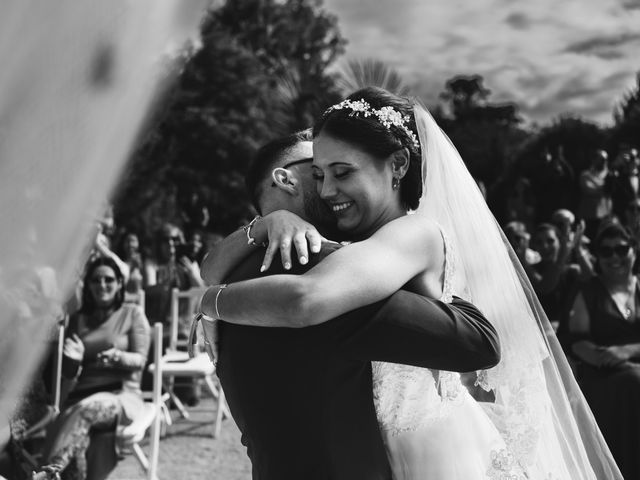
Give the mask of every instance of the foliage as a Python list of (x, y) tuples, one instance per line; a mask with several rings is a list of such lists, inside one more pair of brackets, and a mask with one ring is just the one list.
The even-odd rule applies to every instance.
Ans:
[(436, 118), (458, 149), (473, 176), (489, 184), (493, 183), (507, 165), (517, 147), (528, 134), (519, 125), (521, 121), (515, 104), (500, 104), (490, 103), (489, 98), (491, 91), (483, 86), (483, 78), (477, 74), (470, 76), (457, 76), (447, 81), (441, 97), (446, 101), (450, 117), (446, 117), (440, 111)]
[(158, 120), (142, 139), (125, 181), (116, 197), (116, 213), (119, 223), (132, 225), (141, 232), (152, 232), (164, 221), (180, 222), (180, 211), (196, 194), (211, 212), (211, 229), (227, 233), (251, 214), (247, 195), (244, 190), (244, 175), (248, 162), (257, 146), (276, 136), (310, 126), (314, 118), (339, 96), (333, 78), (324, 72), (343, 50), (344, 42), (339, 32), (336, 19), (324, 11), (319, 0), (236, 0), (211, 11), (203, 23), (201, 31), (202, 48), (192, 55), (165, 98)]
[(400, 74), (392, 67), (383, 61), (371, 59), (356, 60), (349, 61), (341, 67), (340, 74), (337, 81), (338, 86), (340, 87), (344, 97), (359, 89), (370, 86), (380, 87), (400, 96), (405, 96), (409, 94), (409, 88), (404, 82)]
[(636, 83), (635, 87), (624, 95), (623, 99), (614, 112), (614, 116), (615, 124), (611, 133), (611, 152), (615, 157), (618, 145), (625, 144), (640, 148), (640, 70), (636, 77)]
[(576, 173), (588, 168), (594, 152), (598, 149), (605, 148), (607, 140), (606, 131), (602, 129), (595, 123), (576, 117), (568, 116), (560, 116), (549, 125), (543, 128), (523, 144), (517, 156), (517, 160), (520, 172), (526, 177), (534, 177), (542, 164), (546, 153), (557, 155), (561, 149), (565, 159)]

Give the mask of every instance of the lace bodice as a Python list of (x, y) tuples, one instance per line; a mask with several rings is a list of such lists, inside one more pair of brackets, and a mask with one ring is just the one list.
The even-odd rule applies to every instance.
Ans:
[[(446, 417), (453, 406), (464, 400), (464, 389), (458, 373), (439, 371), (405, 365), (382, 362), (372, 362), (374, 401), (379, 424), (382, 430), (393, 435), (406, 431), (416, 430), (434, 421)], [(449, 241), (445, 233), (441, 228), (445, 250), (443, 289), (440, 300), (447, 303), (451, 302), (454, 293), (452, 281), (455, 267), (455, 258)]]

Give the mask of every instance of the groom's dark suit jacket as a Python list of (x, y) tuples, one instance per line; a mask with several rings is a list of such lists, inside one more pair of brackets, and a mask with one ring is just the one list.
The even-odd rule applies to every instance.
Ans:
[[(496, 331), (474, 306), (457, 298), (450, 305), (400, 290), (387, 300), (359, 309), (320, 325), (301, 329), (251, 327), (219, 322), (219, 349), (218, 372), (232, 414), (242, 433), (242, 441), (251, 460), (254, 480), (365, 480), (391, 479), (391, 475), (373, 404), (371, 360), (385, 361), (453, 371), (471, 371), (495, 365), (499, 359), (499, 345)], [(264, 252), (257, 249), (226, 281), (232, 282), (257, 276)], [(269, 274), (282, 273), (272, 266)]]

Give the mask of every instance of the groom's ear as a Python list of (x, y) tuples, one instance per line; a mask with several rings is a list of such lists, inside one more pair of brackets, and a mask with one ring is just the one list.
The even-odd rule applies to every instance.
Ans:
[(410, 163), (410, 155), (408, 150), (406, 147), (396, 151), (391, 154), (391, 159), (392, 173), (399, 178), (403, 178), (406, 174), (408, 170)]
[(272, 170), (272, 178), (276, 187), (284, 191), (290, 195), (294, 195), (294, 196), (298, 194), (297, 185), (298, 187), (298, 180), (292, 172), (293, 171), (283, 168), (279, 167)]

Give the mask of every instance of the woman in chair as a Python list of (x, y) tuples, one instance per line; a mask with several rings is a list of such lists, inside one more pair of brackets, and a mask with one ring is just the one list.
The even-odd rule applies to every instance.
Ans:
[(64, 345), (63, 375), (68, 382), (68, 395), (63, 405), (62, 413), (47, 436), (43, 457), (44, 464), (40, 472), (33, 475), (37, 479), (57, 478), (59, 474), (65, 479), (105, 478), (115, 466), (117, 455), (115, 442), (108, 442), (109, 448), (101, 451), (96, 465), (90, 462), (87, 453), (93, 432), (101, 430), (119, 431), (143, 411), (144, 407), (140, 386), (141, 375), (146, 362), (150, 340), (150, 330), (148, 320), (139, 306), (124, 303), (124, 281), (122, 272), (111, 258), (97, 258), (88, 265), (84, 279), (81, 309), (71, 317)]

